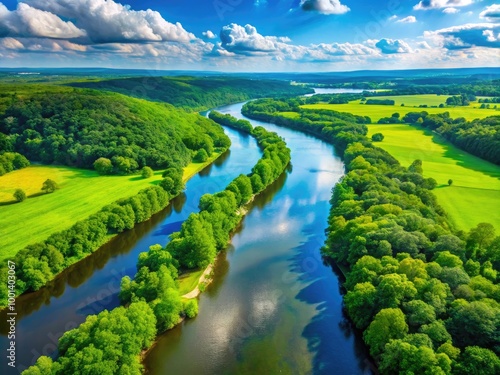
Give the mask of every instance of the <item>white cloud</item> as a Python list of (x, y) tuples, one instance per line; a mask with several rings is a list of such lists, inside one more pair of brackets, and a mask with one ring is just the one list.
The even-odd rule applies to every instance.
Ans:
[(416, 17), (414, 16), (410, 16), (406, 17), (395, 22), (398, 23), (416, 23), (417, 21)]
[(139, 11), (131, 10), (130, 6), (119, 4), (111, 0), (24, 0), (34, 7), (66, 18), (74, 20), (75, 24), (86, 31), (91, 43), (137, 42), (146, 41), (165, 41), (188, 42), (195, 39), (194, 35), (186, 31), (179, 22), (175, 24), (166, 21), (159, 12), (151, 10)]
[(427, 50), (431, 49), (431, 46), (425, 41), (421, 41), (423, 42), (418, 42), (417, 45), (419, 48), (424, 49), (429, 49)]
[(0, 37), (4, 36), (27, 37), (41, 37), (59, 39), (68, 39), (82, 37), (86, 35), (85, 31), (78, 28), (70, 21), (66, 22), (54, 14), (34, 8), (24, 3), (19, 3), (16, 10), (11, 12), (0, 2)]
[(1, 44), (4, 48), (14, 50), (20, 50), (24, 49), (24, 45), (18, 40), (10, 37), (6, 37), (1, 40)]
[(470, 5), (475, 1), (471, 0), (423, 0), (413, 7), (416, 10), (424, 10), (437, 9), (453, 7), (461, 7)]
[(479, 14), (480, 18), (488, 20), (492, 22), (496, 22), (500, 21), (500, 4), (494, 4), (492, 5), (487, 7)]
[(385, 39), (385, 38), (378, 41), (375, 45), (383, 54), (390, 54), (409, 53), (413, 52), (411, 48), (407, 43), (402, 40)]
[(340, 3), (340, 0), (301, 0), (300, 6), (303, 10), (308, 11), (315, 11), (324, 14), (328, 15), (335, 14), (343, 14), (349, 12), (350, 8)]
[(204, 36), (209, 39), (213, 39), (217, 37), (211, 30), (208, 30), (202, 33), (203, 35)]
[(492, 48), (496, 49), (500, 48), (500, 39), (497, 34), (500, 34), (500, 24), (486, 23), (470, 23), (468, 24), (460, 25), (433, 31), (426, 31), (423, 36), (439, 44), (446, 49), (450, 50), (467, 49), (474, 47), (479, 47)]
[(242, 54), (255, 54), (272, 52), (278, 50), (279, 46), (279, 43), (287, 42), (290, 40), (286, 37), (264, 36), (259, 34), (254, 26), (247, 24), (244, 27), (233, 23), (223, 27), (221, 31), (220, 36), (223, 48), (231, 52)]
[(459, 12), (460, 12), (460, 10), (456, 8), (450, 7), (443, 9), (443, 11), (442, 12), (446, 14), (455, 14)]

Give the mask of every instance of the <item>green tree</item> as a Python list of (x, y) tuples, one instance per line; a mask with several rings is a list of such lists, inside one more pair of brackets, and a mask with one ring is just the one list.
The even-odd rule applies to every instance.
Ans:
[(184, 301), (184, 305), (183, 309), (185, 314), (188, 318), (194, 318), (198, 313), (198, 304), (196, 299), (191, 299), (185, 302)]
[(152, 177), (154, 175), (154, 171), (150, 167), (146, 166), (144, 166), (141, 171), (141, 174), (142, 178), (146, 179)]
[(383, 353), (385, 345), (392, 339), (402, 339), (408, 332), (408, 326), (406, 323), (404, 313), (398, 308), (389, 308), (381, 310), (370, 324), (368, 328), (364, 333), (365, 342), (369, 345), (371, 355), (377, 358)]
[(13, 194), (14, 199), (18, 202), (23, 202), (27, 197), (25, 191), (21, 189), (16, 189), (14, 193)]
[(43, 183), (41, 191), (42, 190), (46, 193), (51, 193), (55, 191), (58, 187), (57, 183), (54, 181), (50, 179), (48, 179)]
[(379, 142), (383, 141), (384, 137), (385, 136), (381, 133), (376, 133), (374, 134), (373, 134), (371, 138), (373, 142)]
[(101, 175), (107, 175), (111, 174), (113, 170), (113, 166), (111, 160), (107, 158), (101, 157), (100, 156), (93, 164), (95, 170)]
[(202, 148), (203, 149), (198, 150), (198, 151), (195, 156), (194, 155), (193, 161), (198, 163), (202, 163), (207, 161), (209, 156), (206, 150)]
[(471, 346), (466, 348), (460, 358), (460, 361), (457, 370), (457, 374), (462, 375), (468, 375), (472, 374), (477, 375), (498, 375), (500, 372), (500, 359), (495, 353), (487, 349), (475, 346)]
[(448, 184), (450, 187), (453, 183), (453, 180), (451, 179), (448, 180)]

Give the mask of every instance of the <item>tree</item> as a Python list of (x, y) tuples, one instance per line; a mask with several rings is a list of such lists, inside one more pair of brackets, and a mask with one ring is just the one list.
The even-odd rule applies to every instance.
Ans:
[(466, 348), (460, 359), (457, 371), (458, 375), (468, 375), (472, 374), (479, 375), (495, 375), (500, 373), (500, 359), (495, 353), (487, 349), (475, 346), (471, 346)]
[(111, 160), (107, 158), (101, 157), (100, 158), (96, 160), (93, 164), (95, 170), (101, 175), (106, 175), (111, 174), (113, 170), (113, 166)]
[(21, 189), (16, 189), (13, 195), (16, 201), (19, 202), (23, 202), (27, 197), (25, 191)]
[(381, 133), (376, 133), (374, 134), (373, 134), (371, 138), (373, 142), (379, 142), (383, 141), (384, 137), (385, 136)]
[(42, 190), (46, 193), (51, 193), (55, 191), (58, 187), (57, 183), (54, 181), (50, 179), (48, 179), (43, 183), (41, 191)]
[(450, 187), (453, 183), (453, 180), (451, 179), (448, 180), (448, 184)]
[(188, 318), (194, 318), (198, 313), (198, 304), (196, 299), (191, 299), (185, 302), (184, 303), (184, 308), (183, 306), (184, 312)]
[(470, 230), (468, 238), (468, 243), (469, 247), (476, 247), (481, 250), (489, 246), (495, 237), (495, 229), (492, 224), (488, 223), (479, 223), (476, 227)]
[(206, 150), (202, 148), (198, 151), (193, 159), (193, 161), (198, 163), (202, 163), (208, 160), (208, 154)]
[(370, 351), (371, 355), (377, 358), (383, 353), (385, 345), (392, 339), (402, 339), (408, 332), (408, 326), (405, 321), (405, 317), (402, 311), (398, 308), (387, 308), (389, 309), (384, 309), (379, 312), (364, 333), (365, 342), (370, 346)]
[(141, 171), (141, 176), (145, 179), (152, 177), (154, 174), (153, 169), (147, 166), (144, 166)]

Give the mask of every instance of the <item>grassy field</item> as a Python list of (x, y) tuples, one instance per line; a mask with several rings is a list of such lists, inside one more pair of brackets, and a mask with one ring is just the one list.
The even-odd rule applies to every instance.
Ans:
[(185, 295), (195, 289), (201, 276), (206, 269), (200, 269), (198, 270), (191, 270), (184, 273), (179, 276), (179, 292), (181, 296)]
[[(445, 112), (449, 112), (452, 118), (463, 117), (468, 120), (472, 120), (476, 118), (483, 118), (495, 115), (500, 115), (500, 109), (479, 109), (480, 104), (476, 102), (471, 103), (471, 105), (466, 107), (424, 108), (420, 108), (417, 106), (425, 104), (433, 107), (445, 102), (448, 96), (428, 95), (412, 95), (408, 96), (390, 96), (376, 97), (375, 99), (394, 99), (397, 104), (393, 106), (379, 105), (368, 105), (362, 104), (359, 100), (351, 102), (347, 104), (313, 104), (300, 106), (303, 108), (312, 109), (325, 109), (351, 113), (356, 115), (369, 116), (373, 122), (377, 122), (380, 118), (387, 117), (391, 117), (393, 113), (398, 113), (403, 117), (407, 112), (426, 111), (431, 114), (436, 114)], [(402, 102), (406, 106), (401, 106)]]
[[(376, 144), (385, 149), (395, 157), (405, 166), (409, 166), (416, 158), (423, 161), (424, 176), (435, 178), (439, 186), (434, 190), (439, 202), (449, 214), (451, 220), (457, 228), (467, 230), (482, 222), (491, 222), (500, 234), (500, 191), (500, 167), (469, 154), (455, 147), (440, 137), (425, 130), (406, 125), (369, 125), (369, 135), (380, 131), (385, 136), (384, 140)], [(447, 180), (453, 179), (453, 184), (448, 187)]]
[[(27, 168), (9, 173), (0, 177), (0, 224), (3, 234), (0, 240), (0, 260), (8, 258), (29, 244), (43, 241), (51, 234), (69, 228), (77, 221), (84, 219), (97, 211), (104, 206), (122, 198), (132, 196), (142, 189), (157, 183), (161, 180), (161, 171), (157, 171), (154, 176), (148, 179), (144, 179), (139, 176), (100, 176), (94, 171), (64, 167), (46, 166), (32, 166)], [(220, 154), (216, 154), (205, 163), (192, 163), (184, 169), (184, 180), (186, 181), (207, 165), (217, 158)], [(43, 183), (48, 177), (59, 184), (59, 189), (50, 194), (39, 194)], [(15, 202), (12, 195), (16, 188), (22, 188), (28, 196), (27, 200), (21, 203), (10, 203)]]

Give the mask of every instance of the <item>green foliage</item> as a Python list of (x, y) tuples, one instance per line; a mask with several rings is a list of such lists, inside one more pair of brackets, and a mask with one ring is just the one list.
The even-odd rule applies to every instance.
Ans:
[(18, 202), (23, 202), (27, 197), (25, 191), (21, 189), (16, 189), (13, 195), (14, 199)]
[(58, 187), (57, 183), (54, 181), (50, 179), (47, 179), (43, 184), (41, 190), (46, 193), (51, 193), (55, 191)]
[(209, 156), (206, 151), (205, 149), (200, 149), (196, 154), (194, 158), (193, 159), (194, 162), (201, 163), (205, 162), (208, 158)]
[[(0, 176), (1, 176), (12, 171), (24, 168), (30, 165), (28, 159), (22, 155), (18, 153), (10, 152), (3, 152), (10, 148), (5, 146), (2, 148), (0, 142)], [(0, 131), (0, 141), (4, 136)]]
[(150, 167), (146, 166), (144, 166), (141, 171), (141, 174), (142, 178), (146, 179), (152, 177), (154, 175), (154, 171)]
[(370, 354), (376, 358), (377, 358), (383, 353), (385, 345), (392, 339), (402, 339), (408, 332), (408, 326), (405, 321), (405, 317), (402, 311), (397, 308), (388, 308), (380, 311), (375, 317), (364, 334), (364, 338), (370, 349)]
[(198, 314), (198, 303), (196, 299), (191, 299), (185, 302), (184, 301), (183, 308), (184, 312), (187, 317), (192, 319), (193, 318)]
[(145, 302), (138, 302), (130, 305), (127, 309), (120, 307), (109, 312), (105, 310), (98, 315), (90, 315), (85, 322), (77, 328), (67, 332), (62, 336), (59, 342), (59, 356), (56, 362), (47, 357), (40, 357), (35, 365), (26, 370), (24, 374), (52, 374), (56, 375), (89, 373), (110, 374), (134, 374), (139, 375), (143, 372), (139, 355), (143, 349), (149, 347), (153, 341), (156, 333), (156, 319), (151, 308)]
[(392, 106), (395, 105), (395, 101), (391, 99), (367, 99), (365, 103), (367, 105), (388, 105)]
[(376, 133), (374, 134), (373, 134), (371, 138), (373, 142), (379, 142), (383, 141), (384, 137), (385, 136), (381, 133)]
[(93, 164), (94, 169), (101, 175), (108, 175), (112, 173), (113, 169), (113, 165), (110, 159), (102, 157), (99, 157)]
[(456, 372), (458, 375), (468, 375), (472, 374), (479, 375), (495, 375), (500, 373), (500, 359), (495, 353), (489, 350), (475, 346), (471, 346), (466, 348), (461, 356), (461, 360)]
[(260, 80), (240, 78), (214, 77), (149, 77), (122, 78), (89, 82), (73, 83), (72, 86), (112, 91), (149, 100), (170, 103), (175, 106), (197, 111), (217, 107), (224, 104), (244, 101), (253, 98), (280, 96), (293, 96), (310, 93), (312, 89), (282, 81)]
[[(191, 152), (204, 147), (210, 155), (214, 146), (221, 147), (229, 145), (229, 140), (222, 129), (209, 120), (197, 114), (190, 114), (166, 104), (147, 102), (112, 93), (103, 93), (95, 91), (75, 89), (71, 92), (61, 93), (47, 91), (16, 98), (0, 118), (0, 132), (14, 139), (13, 149), (25, 155), (28, 159), (48, 164), (54, 163), (85, 168), (94, 168), (103, 174), (111, 173), (109, 163), (93, 164), (101, 158), (112, 160), (113, 173), (128, 174), (147, 165), (156, 169), (174, 166), (182, 167), (188, 164), (191, 158)], [(188, 145), (183, 142), (189, 139), (197, 140)]]

